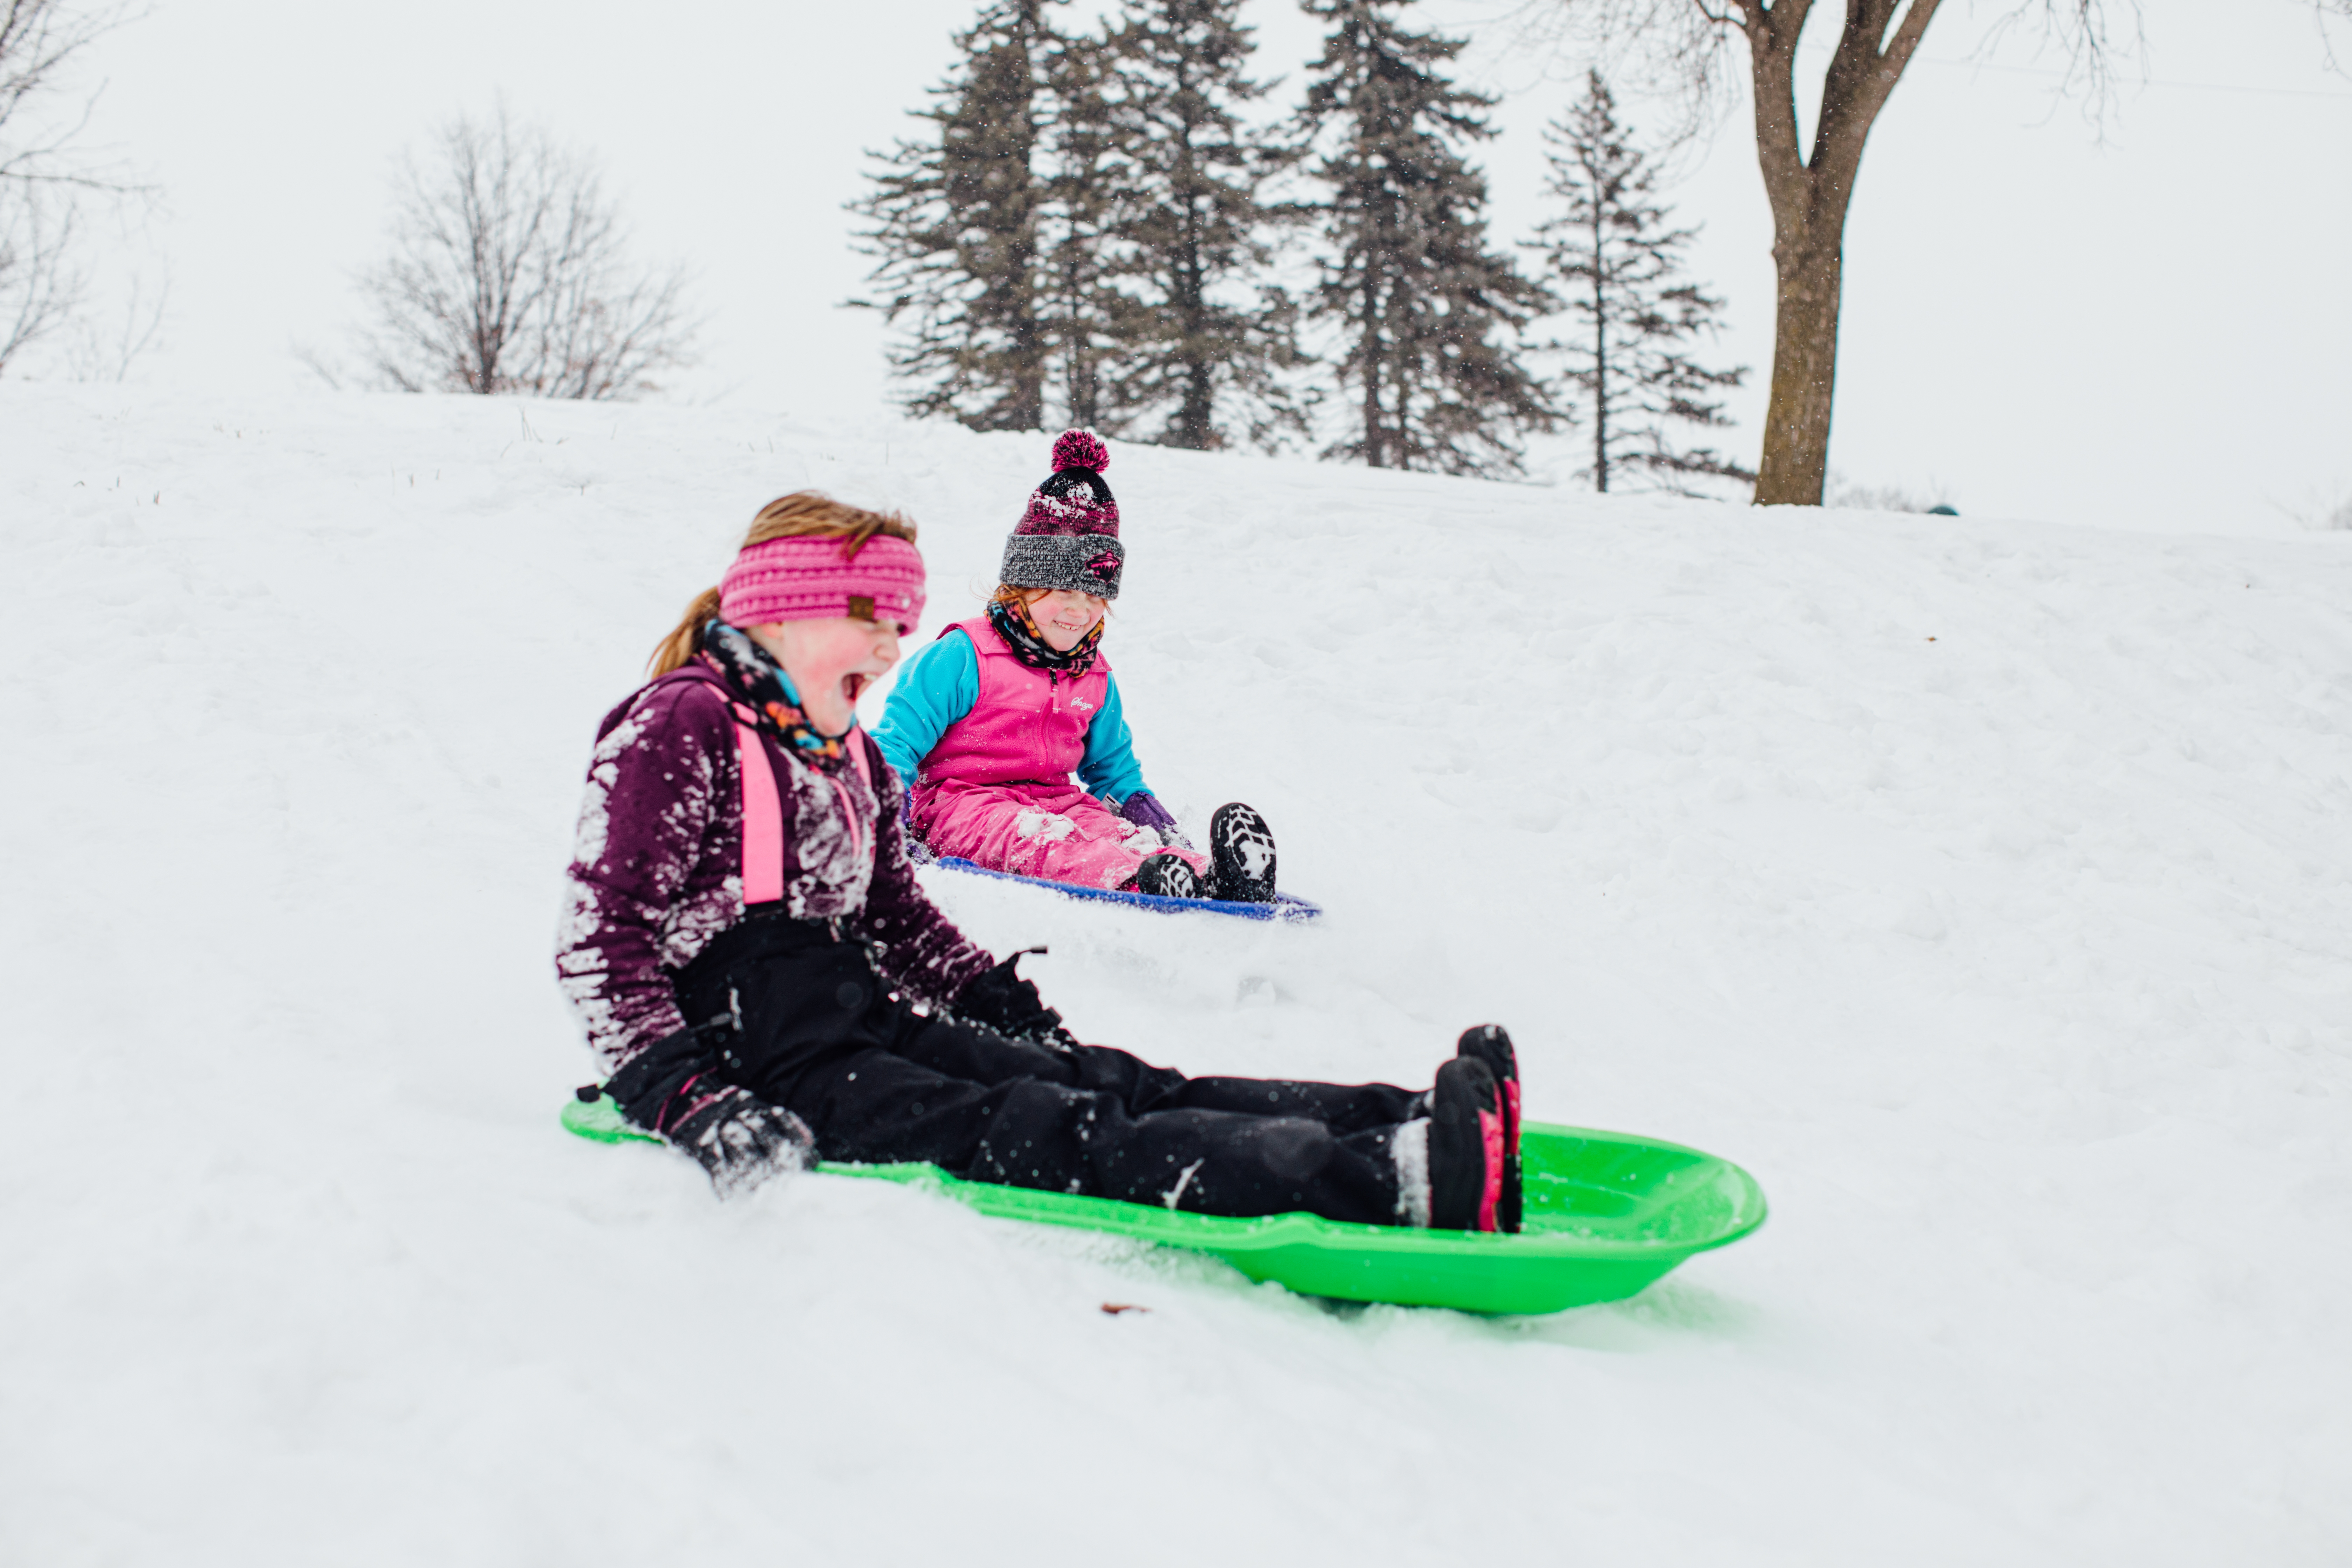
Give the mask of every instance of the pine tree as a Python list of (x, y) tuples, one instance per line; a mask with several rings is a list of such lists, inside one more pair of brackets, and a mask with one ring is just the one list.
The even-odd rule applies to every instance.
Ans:
[(1238, 18), (1241, 0), (1128, 0), (1108, 43), (1118, 86), (1110, 111), (1124, 158), (1118, 233), (1129, 259), (1132, 307), (1121, 354), (1112, 374), (1119, 407), (1137, 415), (1165, 414), (1157, 439), (1167, 445), (1202, 450), (1223, 447), (1237, 434), (1262, 447), (1306, 426), (1279, 374), (1298, 363), (1295, 304), (1282, 289), (1262, 279), (1274, 256), (1270, 236), (1297, 211), (1263, 199), (1266, 182), (1291, 160), (1291, 152), (1244, 124), (1241, 111), (1267, 89), (1243, 73), (1255, 46)]
[(886, 292), (878, 306), (893, 324), (911, 317), (911, 340), (889, 354), (894, 372), (911, 385), (902, 402), (916, 416), (948, 415), (974, 429), (1035, 429), (1043, 426), (1049, 342), (1041, 316), (1038, 242), (1044, 192), (1036, 167), (1042, 108), (1039, 58), (1057, 43), (1043, 16), (1044, 0), (990, 0), (971, 27), (956, 37), (963, 63), (916, 116), (935, 124), (937, 140), (900, 141), (874, 175), (874, 190), (851, 208), (870, 221), (864, 247), (880, 258), (870, 278)]
[(1464, 41), (1403, 30), (1391, 14), (1409, 0), (1302, 0), (1307, 11), (1333, 24), (1300, 115), (1307, 132), (1334, 143), (1312, 174), (1331, 194), (1320, 211), (1329, 249), (1309, 314), (1339, 325), (1346, 340), (1339, 374), (1360, 395), (1357, 433), (1324, 453), (1381, 467), (1505, 476), (1520, 470), (1519, 432), (1550, 427), (1557, 418), (1541, 385), (1519, 363), (1517, 331), (1548, 308), (1548, 293), (1485, 244), (1486, 181), (1454, 149), (1495, 134), (1482, 115), (1496, 100), (1458, 87), (1437, 72), (1462, 49)]
[(1657, 171), (1617, 121), (1613, 98), (1595, 69), (1584, 98), (1546, 132), (1551, 174), (1546, 189), (1565, 203), (1565, 212), (1538, 226), (1535, 249), (1579, 330), (1567, 341), (1568, 382), (1591, 417), (1592, 463), (1581, 475), (1604, 492), (1623, 468), (1644, 472), (1671, 491), (1697, 494), (1688, 481), (1704, 476), (1753, 482), (1757, 474), (1710, 448), (1677, 448), (1669, 434), (1670, 424), (1722, 429), (1731, 424), (1710, 394), (1741, 384), (1747, 368), (1714, 372), (1701, 367), (1683, 347), (1702, 332), (1714, 333), (1724, 302), (1681, 278), (1683, 249), (1696, 231), (1666, 228), (1667, 209), (1653, 197)]

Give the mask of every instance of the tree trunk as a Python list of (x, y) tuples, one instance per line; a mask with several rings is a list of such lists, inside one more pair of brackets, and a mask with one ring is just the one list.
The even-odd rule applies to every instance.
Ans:
[(1187, 198), (1185, 236), (1175, 266), (1176, 304), (1183, 332), (1183, 390), (1176, 420), (1175, 446), (1205, 451), (1214, 445), (1213, 407), (1213, 366), (1206, 360), (1206, 290), (1200, 235), (1207, 221), (1199, 212), (1197, 204)]
[(1175, 445), (1191, 449), (1210, 450), (1216, 446), (1213, 420), (1213, 370), (1207, 363), (1194, 362), (1187, 367), (1179, 417), (1179, 433)]
[(1813, 243), (1774, 251), (1778, 279), (1775, 347), (1763, 447), (1754, 495), (1754, 504), (1820, 505), (1824, 493), (1835, 376), (1842, 272), (1842, 221), (1823, 238), (1808, 236)]
[(1759, 162), (1774, 216), (1777, 289), (1775, 353), (1754, 503), (1820, 505), (1824, 490), (1834, 390), (1843, 259), (1843, 231), (1867, 134), (1940, 3), (1935, 0), (1847, 0), (1844, 26), (1824, 80), (1819, 122), (1809, 160), (1799, 146), (1793, 69), (1797, 43), (1813, 0), (1738, 0), (1741, 29), (1749, 47)]
[(1592, 224), (1594, 354), (1594, 469), (1596, 492), (1605, 493), (1609, 487), (1609, 412), (1607, 306), (1604, 280), (1607, 271), (1604, 251), (1603, 208), (1596, 192)]
[(1013, 350), (1005, 429), (1039, 430), (1045, 426), (1046, 379), (1053, 342), (1039, 316), (1038, 299), (1045, 280), (1040, 279), (1038, 247), (1041, 197), (1034, 171), (1037, 140), (1038, 54), (1049, 40), (1043, 16), (1045, 0), (1017, 0), (1016, 24), (1013, 30), (1018, 51), (1018, 63), (1007, 62), (1015, 73), (1001, 109), (1008, 123), (1017, 123), (1018, 168), (1010, 173), (1018, 182), (1016, 228), (1010, 238), (1009, 266), (1013, 268), (1007, 333)]
[[(1045, 342), (1034, 317), (1034, 307), (1028, 307), (1008, 331), (1013, 363), (1004, 423), (992, 427), (1018, 430), (1040, 430), (1045, 424)], [(1030, 291), (1023, 290), (1024, 301)]]

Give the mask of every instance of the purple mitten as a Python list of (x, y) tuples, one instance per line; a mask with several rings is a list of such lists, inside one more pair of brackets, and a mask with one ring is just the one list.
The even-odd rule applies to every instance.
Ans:
[(1151, 829), (1160, 835), (1163, 843), (1191, 847), (1190, 842), (1178, 827), (1176, 819), (1149, 791), (1139, 791), (1128, 796), (1119, 807), (1119, 816), (1138, 826)]
[(905, 853), (909, 863), (916, 866), (927, 865), (937, 857), (919, 835), (911, 814), (911, 790), (902, 786), (898, 812)]

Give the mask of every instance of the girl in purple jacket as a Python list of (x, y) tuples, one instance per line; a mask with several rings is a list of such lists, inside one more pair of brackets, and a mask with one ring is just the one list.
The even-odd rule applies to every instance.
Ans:
[(1305, 1210), (1344, 1222), (1517, 1229), (1518, 1080), (1509, 1037), (1494, 1025), (1467, 1030), (1430, 1090), (1185, 1075), (1108, 1047), (1077, 1044), (1028, 980), (969, 941), (927, 900), (908, 861), (899, 816), (904, 785), (856, 721), (856, 695), (892, 665), (926, 598), (912, 525), (803, 491), (763, 508), (721, 585), (700, 596), (654, 656), (653, 679), (604, 717), (592, 761), (558, 947), (557, 971), (625, 1116), (695, 1157), (724, 1195), (815, 1160), (930, 1162), (961, 1177), (1236, 1216)]
[(1267, 902), (1276, 896), (1275, 841), (1263, 818), (1246, 804), (1228, 803), (1210, 818), (1207, 856), (1196, 851), (1146, 783), (1133, 751), (1117, 682), (1100, 646), (1108, 603), (1118, 595), (1124, 557), (1118, 507), (1102, 475), (1108, 449), (1092, 431), (1069, 430), (1053, 445), (1054, 474), (1035, 489), (1003, 553), (1000, 585), (982, 615), (950, 626), (910, 660), (892, 691), (875, 740), (911, 793), (911, 827), (930, 851), (1021, 875), (1168, 896)]

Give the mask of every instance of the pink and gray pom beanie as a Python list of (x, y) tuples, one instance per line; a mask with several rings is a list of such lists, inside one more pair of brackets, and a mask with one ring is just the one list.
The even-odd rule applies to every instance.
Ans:
[(849, 558), (844, 539), (798, 536), (772, 539), (743, 547), (720, 583), (720, 618), (733, 626), (747, 626), (779, 621), (845, 617), (896, 622), (902, 635), (912, 635), (927, 599), (923, 560), (912, 542), (887, 534), (875, 534)]
[(1006, 542), (999, 581), (1014, 587), (1075, 590), (1114, 600), (1118, 595), (1125, 550), (1118, 538), (1118, 509), (1101, 474), (1109, 460), (1106, 444), (1092, 431), (1074, 428), (1056, 438), (1052, 450), (1053, 475), (1033, 492), (1019, 525)]

